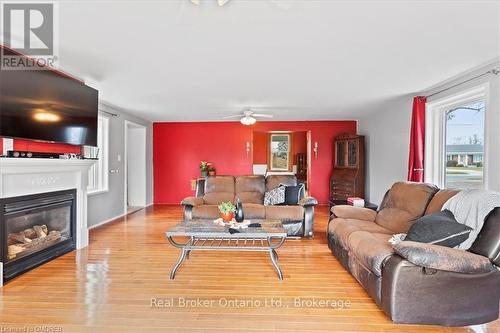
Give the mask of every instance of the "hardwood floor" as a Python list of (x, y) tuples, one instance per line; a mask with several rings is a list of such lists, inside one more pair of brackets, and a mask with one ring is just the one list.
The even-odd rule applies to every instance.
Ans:
[[(38, 332), (41, 325), (48, 332), (336, 332), (500, 332), (500, 322), (468, 328), (449, 328), (433, 326), (395, 325), (384, 314), (349, 273), (344, 270), (328, 250), (324, 233), (327, 220), (327, 209), (321, 206), (317, 212), (315, 229), (316, 235), (313, 240), (288, 240), (278, 252), (285, 281), (279, 282), (267, 255), (263, 253), (234, 253), (194, 252), (189, 260), (179, 270), (175, 280), (168, 280), (169, 273), (180, 252), (168, 244), (163, 232), (181, 218), (181, 208), (170, 206), (154, 206), (91, 231), (89, 248), (79, 251), (75, 251), (31, 271), (10, 282), (1, 289), (0, 332), (11, 332), (25, 328)], [(214, 305), (193, 304), (189, 307), (151, 307), (152, 300), (198, 299)], [(303, 303), (295, 305), (295, 298), (307, 302), (313, 299), (326, 301), (351, 302), (343, 308), (334, 308), (323, 305), (315, 308)], [(229, 306), (224, 302), (235, 301), (246, 303)]]

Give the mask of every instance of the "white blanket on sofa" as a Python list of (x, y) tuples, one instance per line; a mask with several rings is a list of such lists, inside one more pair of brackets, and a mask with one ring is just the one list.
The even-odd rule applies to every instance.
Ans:
[(456, 195), (451, 198), (443, 205), (442, 210), (446, 209), (452, 212), (455, 218), (458, 222), (466, 225), (472, 228), (469, 238), (456, 248), (466, 250), (470, 248), (477, 237), (483, 226), (485, 218), (496, 207), (500, 207), (500, 193), (492, 191), (475, 189), (468, 189), (461, 191)]

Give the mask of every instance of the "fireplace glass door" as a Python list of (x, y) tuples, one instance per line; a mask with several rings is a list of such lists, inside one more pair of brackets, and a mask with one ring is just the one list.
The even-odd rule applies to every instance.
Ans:
[(40, 251), (46, 248), (70, 238), (71, 234), (71, 205), (63, 203), (42, 207), (28, 211), (6, 216), (5, 227), (8, 249), (7, 258), (7, 262), (21, 258), (32, 253)]

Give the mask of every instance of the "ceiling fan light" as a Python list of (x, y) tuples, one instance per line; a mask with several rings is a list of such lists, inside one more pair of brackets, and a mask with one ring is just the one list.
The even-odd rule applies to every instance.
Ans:
[(244, 125), (252, 125), (256, 123), (256, 119), (250, 116), (246, 116), (242, 118), (241, 118), (240, 122)]

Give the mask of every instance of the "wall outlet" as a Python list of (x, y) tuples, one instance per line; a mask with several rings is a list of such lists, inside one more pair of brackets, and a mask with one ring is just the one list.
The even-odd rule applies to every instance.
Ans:
[(122, 159), (120, 154), (118, 154), (117, 157), (117, 161), (120, 162), (121, 162)]

